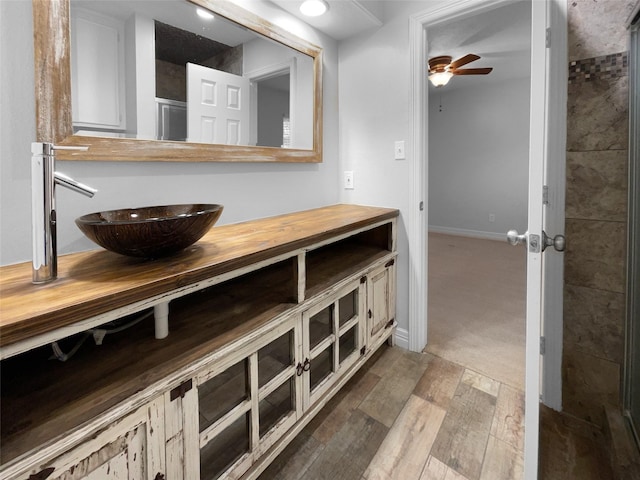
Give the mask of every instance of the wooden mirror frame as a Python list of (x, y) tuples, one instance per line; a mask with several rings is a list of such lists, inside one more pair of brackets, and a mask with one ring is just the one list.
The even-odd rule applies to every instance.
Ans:
[(70, 0), (33, 0), (36, 116), (36, 127), (37, 141), (72, 146), (89, 146), (87, 151), (59, 151), (56, 157), (62, 160), (202, 162), (283, 162), (322, 163), (322, 49), (293, 35), (285, 30), (226, 0), (187, 0), (208, 9), (218, 15), (313, 58), (314, 95), (313, 102), (313, 150), (289, 148), (211, 144), (73, 135), (72, 123), (70, 47)]

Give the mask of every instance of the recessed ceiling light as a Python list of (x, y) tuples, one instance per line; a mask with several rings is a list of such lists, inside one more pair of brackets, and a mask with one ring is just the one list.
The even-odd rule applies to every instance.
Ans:
[(301, 13), (304, 15), (313, 17), (323, 15), (329, 8), (329, 6), (325, 0), (306, 0), (301, 4), (300, 9)]
[(197, 15), (203, 19), (208, 20), (212, 20), (215, 16), (210, 12), (201, 8), (197, 8), (196, 11)]

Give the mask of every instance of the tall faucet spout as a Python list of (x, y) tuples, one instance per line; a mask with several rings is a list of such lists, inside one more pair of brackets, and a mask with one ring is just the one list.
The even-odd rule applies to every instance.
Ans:
[(65, 175), (55, 172), (55, 150), (67, 149), (72, 150), (87, 150), (87, 147), (73, 147), (55, 146), (50, 143), (32, 143), (31, 177), (32, 187), (32, 283), (39, 284), (48, 282), (57, 278), (57, 241), (55, 195), (55, 184), (62, 185), (75, 191), (91, 197), (98, 191), (80, 183)]
[(77, 181), (66, 175), (59, 172), (54, 172), (54, 178), (55, 184), (65, 187), (71, 190), (91, 198), (97, 193), (97, 190), (91, 187)]

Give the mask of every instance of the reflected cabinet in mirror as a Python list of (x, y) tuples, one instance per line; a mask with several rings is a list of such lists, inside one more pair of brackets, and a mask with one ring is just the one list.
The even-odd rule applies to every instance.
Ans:
[(59, 158), (69, 160), (138, 161), (308, 162), (322, 162), (322, 53), (320, 49), (228, 1), (202, 0), (138, 0), (126, 1), (100, 0), (33, 0), (37, 129), (38, 141), (89, 147), (87, 151), (59, 151)]

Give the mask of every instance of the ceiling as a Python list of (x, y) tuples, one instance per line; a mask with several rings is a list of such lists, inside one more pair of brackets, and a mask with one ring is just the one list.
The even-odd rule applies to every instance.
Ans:
[[(529, 0), (510, 2), (501, 7), (466, 18), (440, 24), (427, 29), (428, 53), (429, 58), (442, 55), (451, 55), (454, 60), (469, 53), (477, 54), (482, 58), (461, 68), (493, 67), (493, 71), (488, 75), (474, 76), (454, 76), (446, 86), (438, 89), (449, 90), (470, 86), (475, 86), (498, 82), (515, 78), (525, 78), (530, 76), (531, 4)], [(430, 90), (434, 91), (435, 87), (430, 86)]]
[[(493, 67), (493, 71), (487, 76), (460, 76), (453, 78), (445, 88), (451, 90), (464, 87), (498, 82), (514, 78), (524, 78), (530, 76), (530, 44), (531, 0), (514, 0), (494, 9), (465, 18), (439, 24), (427, 29), (429, 56), (450, 55), (454, 60), (470, 52), (482, 56), (480, 60), (467, 65), (468, 68), (485, 67)], [(329, 12), (319, 17), (306, 17), (300, 13), (299, 8), (302, 0), (270, 0), (275, 4), (315, 28), (337, 40), (344, 40), (368, 30), (382, 26), (384, 18), (384, 9), (393, 9), (393, 4), (403, 0), (328, 0)]]
[[(428, 57), (449, 55), (456, 59), (468, 53), (480, 55), (481, 59), (466, 66), (469, 67), (494, 67), (493, 71), (487, 76), (459, 76), (452, 78), (448, 85), (440, 88), (450, 90), (467, 86), (476, 86), (518, 77), (527, 77), (530, 73), (530, 38), (531, 0), (513, 0), (505, 5), (470, 17), (442, 23), (427, 29), (428, 45)], [(394, 4), (403, 0), (328, 0), (329, 11), (320, 17), (304, 17), (299, 10), (300, 0), (270, 0), (275, 4), (318, 30), (337, 40), (342, 40), (382, 26), (384, 18), (384, 9), (392, 11)], [(74, 6), (90, 6), (95, 9), (102, 8), (105, 13), (125, 18), (139, 9), (146, 11), (158, 1), (140, 0), (135, 2), (106, 0), (74, 0)], [(158, 20), (186, 30), (195, 19), (193, 6), (187, 2), (163, 2), (163, 10), (155, 15)], [(225, 22), (215, 21), (215, 28), (203, 25), (201, 19), (195, 28), (201, 36), (220, 41), (222, 31), (225, 44), (234, 46), (246, 40), (248, 33)]]
[(337, 40), (343, 40), (367, 30), (381, 26), (383, 22), (382, 10), (384, 2), (377, 0), (327, 0), (330, 9), (323, 15), (318, 17), (309, 17), (302, 15), (299, 9), (302, 0), (270, 0), (276, 5), (320, 31)]

